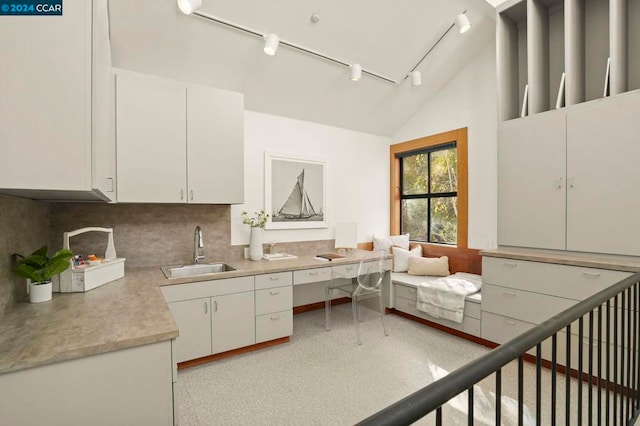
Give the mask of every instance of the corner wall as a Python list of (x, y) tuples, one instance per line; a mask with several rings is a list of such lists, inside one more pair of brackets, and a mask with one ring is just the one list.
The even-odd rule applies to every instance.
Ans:
[[(26, 300), (26, 281), (13, 273), (14, 264), (13, 253), (24, 255), (30, 254), (49, 242), (49, 203), (33, 201), (20, 198), (0, 195), (0, 315), (13, 304), (20, 301)], [(51, 255), (52, 248), (48, 251)]]
[(430, 100), (400, 129), (392, 137), (392, 144), (398, 143), (463, 127), (468, 127), (469, 221), (468, 248), (483, 249), (496, 246), (497, 234), (497, 100), (495, 38), (477, 55), (470, 59), (469, 65), (455, 77)]
[(335, 224), (341, 222), (358, 222), (358, 242), (371, 241), (372, 233), (389, 233), (389, 170), (388, 157), (390, 138), (314, 123), (255, 112), (245, 111), (245, 204), (231, 207), (231, 245), (248, 244), (250, 227), (242, 224), (240, 213), (245, 210), (251, 214), (264, 208), (264, 161), (265, 151), (322, 160), (326, 160), (326, 211), (329, 227), (322, 229), (266, 230), (264, 236), (265, 243), (271, 241), (281, 242), (329, 240), (335, 238)]

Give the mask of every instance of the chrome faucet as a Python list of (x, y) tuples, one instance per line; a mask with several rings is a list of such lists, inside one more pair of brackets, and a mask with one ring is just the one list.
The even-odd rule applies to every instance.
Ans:
[(204, 245), (201, 227), (200, 226), (196, 226), (194, 234), (194, 264), (199, 264), (202, 259), (203, 261), (205, 257), (203, 251)]

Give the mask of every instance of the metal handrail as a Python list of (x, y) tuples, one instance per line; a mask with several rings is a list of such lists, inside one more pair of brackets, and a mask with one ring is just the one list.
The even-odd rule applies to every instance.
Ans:
[(518, 336), (478, 359), (468, 363), (444, 377), (365, 419), (357, 424), (362, 425), (408, 425), (413, 423), (440, 407), (456, 396), (472, 387), (479, 382), (521, 356), (527, 351), (563, 329), (604, 303), (640, 281), (640, 273), (637, 273), (603, 290), (556, 315), (539, 325)]

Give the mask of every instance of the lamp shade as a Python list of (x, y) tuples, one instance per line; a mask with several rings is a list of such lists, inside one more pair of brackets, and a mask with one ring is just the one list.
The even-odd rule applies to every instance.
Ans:
[(421, 85), (422, 83), (421, 73), (418, 71), (415, 71), (411, 72), (412, 87), (416, 87)]
[(350, 66), (351, 72), (351, 73), (350, 77), (351, 81), (360, 81), (362, 73), (362, 68), (360, 64), (354, 64)]
[(456, 16), (455, 20), (455, 24), (460, 34), (464, 33), (470, 29), (471, 28), (471, 24), (467, 16), (463, 13)]
[(276, 34), (272, 33), (271, 33), (267, 35), (266, 34), (264, 47), (263, 49), (264, 53), (268, 55), (273, 56), (277, 53), (277, 51), (279, 44), (279, 38)]
[(349, 249), (353, 249), (357, 248), (357, 223), (337, 223), (336, 227), (335, 248)]
[(183, 13), (188, 15), (192, 13), (201, 7), (202, 3), (202, 0), (177, 0), (177, 4), (179, 8)]

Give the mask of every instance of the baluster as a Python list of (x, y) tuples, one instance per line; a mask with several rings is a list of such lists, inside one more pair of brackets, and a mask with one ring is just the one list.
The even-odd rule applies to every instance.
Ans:
[(524, 411), (523, 412), (524, 389), (524, 377), (523, 367), (524, 359), (522, 355), (518, 359), (518, 425), (521, 426), (523, 425)]
[(592, 419), (593, 417), (593, 358), (594, 322), (594, 312), (593, 310), (589, 312), (589, 326), (588, 361), (589, 365), (588, 372), (588, 425), (591, 426), (593, 423)]
[(570, 426), (571, 391), (571, 325), (569, 324), (566, 328), (566, 355), (565, 388), (565, 422), (566, 426)]
[(551, 422), (552, 426), (556, 426), (556, 409), (557, 411), (556, 403), (557, 381), (557, 333), (554, 333), (552, 337), (552, 376), (551, 378), (552, 382), (551, 387)]
[(578, 341), (578, 378), (577, 385), (578, 383), (577, 402), (577, 424), (582, 425), (582, 396), (583, 392), (582, 388), (583, 380), (583, 330), (584, 326), (583, 321), (583, 317), (579, 317), (579, 328), (578, 332), (579, 336)]
[(540, 342), (536, 347), (536, 425), (540, 426), (542, 424), (541, 421), (542, 406), (541, 399), (542, 375), (541, 367), (542, 351), (542, 346)]
[(474, 393), (473, 386), (468, 389), (468, 424), (469, 426), (473, 426), (474, 422)]
[(501, 422), (501, 395), (502, 391), (501, 378), (501, 369), (498, 369), (495, 373), (496, 377), (495, 394), (496, 394), (495, 401), (496, 409), (495, 417), (496, 421), (495, 424), (500, 426)]

